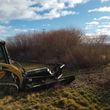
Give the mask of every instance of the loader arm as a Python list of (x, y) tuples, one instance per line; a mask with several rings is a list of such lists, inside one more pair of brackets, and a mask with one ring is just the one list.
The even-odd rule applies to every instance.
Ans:
[(0, 77), (2, 77), (6, 75), (7, 73), (8, 72), (13, 73), (11, 74), (17, 77), (17, 81), (20, 81), (16, 83), (19, 83), (19, 86), (22, 86), (23, 78), (23, 70), (21, 70), (15, 66), (11, 64), (8, 64), (0, 63), (0, 66), (2, 66), (2, 71), (0, 73), (1, 74)]
[(0, 41), (0, 78), (1, 80), (4, 76), (8, 76), (8, 73), (10, 73), (10, 75), (14, 78), (12, 79), (16, 78), (13, 76), (16, 76), (18, 82), (17, 82), (21, 87), (23, 80), (23, 74), (24, 72), (22, 68), (17, 67), (17, 66), (12, 64), (12, 61), (8, 53), (5, 42), (4, 41)]

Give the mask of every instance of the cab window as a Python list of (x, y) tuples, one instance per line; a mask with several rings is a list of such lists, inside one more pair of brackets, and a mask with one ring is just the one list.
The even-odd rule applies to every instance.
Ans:
[(3, 53), (2, 47), (0, 47), (0, 63), (5, 63), (5, 59)]

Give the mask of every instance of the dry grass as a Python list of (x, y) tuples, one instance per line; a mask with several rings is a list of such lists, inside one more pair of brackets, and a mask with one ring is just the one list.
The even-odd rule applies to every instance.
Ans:
[[(13, 96), (0, 96), (0, 110), (64, 110), (62, 109), (69, 110), (109, 110), (110, 108), (110, 89), (109, 85), (110, 79), (109, 75), (110, 71), (110, 64), (103, 66), (97, 68), (83, 69), (77, 71), (71, 72), (75, 74), (76, 74), (76, 80), (70, 85), (63, 87), (52, 88), (47, 90), (32, 92), (28, 92), (20, 93), (16, 96), (12, 97)], [(33, 67), (34, 68), (36, 66), (40, 67), (43, 65), (27, 64), (26, 63), (25, 68), (28, 69), (29, 67)], [(69, 72), (71, 71), (67, 71), (65, 72)]]
[(75, 89), (70, 87), (61, 87), (63, 88), (55, 89), (57, 90), (53, 89), (45, 90), (44, 92), (28, 93), (17, 94), (20, 95), (16, 97), (6, 96), (1, 99), (0, 100), (0, 108), (4, 110), (25, 110), (23, 109), (28, 110), (60, 110), (64, 109), (68, 110), (72, 110), (76, 109), (81, 110), (89, 110), (100, 109), (99, 103), (95, 97), (93, 98), (91, 98), (89, 92), (88, 94), (84, 91)]

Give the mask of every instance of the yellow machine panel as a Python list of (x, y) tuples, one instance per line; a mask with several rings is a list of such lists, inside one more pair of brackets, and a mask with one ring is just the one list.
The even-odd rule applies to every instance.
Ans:
[(2, 70), (0, 72), (0, 78), (2, 78), (5, 74), (6, 76), (6, 72), (10, 72), (18, 78), (19, 80), (20, 86), (22, 84), (23, 80), (23, 70), (22, 70), (11, 64), (8, 64), (0, 63), (0, 66), (2, 66)]

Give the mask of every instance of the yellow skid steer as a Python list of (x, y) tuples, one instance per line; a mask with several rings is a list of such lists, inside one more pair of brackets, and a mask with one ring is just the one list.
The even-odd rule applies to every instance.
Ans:
[(74, 75), (64, 76), (63, 75), (62, 71), (65, 66), (65, 64), (60, 64), (56, 65), (51, 71), (50, 69), (46, 67), (40, 68), (35, 69), (26, 71), (25, 70), (21, 65), (19, 66), (15, 66), (9, 55), (4, 41), (0, 41), (0, 93), (1, 91), (4, 92), (13, 94), (18, 92), (16, 91), (26, 90), (30, 90), (34, 89), (47, 87), (52, 86), (52, 87), (57, 84), (68, 84), (72, 82), (75, 78)]

